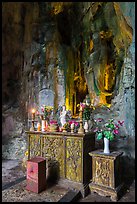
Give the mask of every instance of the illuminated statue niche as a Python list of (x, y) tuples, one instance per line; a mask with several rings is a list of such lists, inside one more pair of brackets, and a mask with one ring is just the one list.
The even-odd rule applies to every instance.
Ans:
[(66, 78), (66, 108), (70, 110), (74, 116), (77, 116), (79, 112), (79, 108), (77, 106), (81, 101), (82, 103), (88, 93), (88, 90), (86, 82), (84, 75), (84, 70), (82, 66), (81, 65), (80, 61), (81, 57), (80, 56), (80, 52), (74, 54), (71, 50), (68, 53), (69, 64), (68, 66)]

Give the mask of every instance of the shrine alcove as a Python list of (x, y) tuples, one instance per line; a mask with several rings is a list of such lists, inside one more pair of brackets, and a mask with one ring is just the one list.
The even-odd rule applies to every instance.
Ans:
[(57, 108), (65, 104), (67, 109), (70, 110), (74, 118), (78, 118), (79, 111), (78, 104), (84, 100), (88, 94), (93, 108), (92, 113), (93, 120), (104, 116), (105, 119), (109, 117), (119, 120), (124, 120), (124, 124), (123, 135), (127, 136), (124, 141), (122, 140), (115, 144), (116, 149), (121, 149), (130, 160), (131, 170), (134, 165), (135, 151), (135, 6), (134, 2), (2, 2), (2, 159), (23, 159), (27, 146), (27, 141), (25, 131), (27, 129), (31, 119), (31, 112), (32, 108), (40, 109), (43, 104)]

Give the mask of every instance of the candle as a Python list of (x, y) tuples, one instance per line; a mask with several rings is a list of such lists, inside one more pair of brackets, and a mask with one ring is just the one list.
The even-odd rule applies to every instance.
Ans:
[(32, 120), (35, 120), (35, 109), (32, 109)]

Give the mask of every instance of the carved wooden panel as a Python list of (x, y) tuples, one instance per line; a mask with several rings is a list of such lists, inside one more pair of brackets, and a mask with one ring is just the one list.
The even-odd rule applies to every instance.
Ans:
[(93, 169), (94, 167), (93, 174), (93, 182), (101, 185), (112, 187), (114, 186), (113, 177), (113, 161), (109, 159), (97, 157), (95, 158), (93, 158)]
[(83, 142), (81, 138), (77, 139), (79, 138), (67, 138), (66, 141), (66, 178), (77, 182), (82, 182), (82, 172), (83, 174), (82, 169), (83, 162), (82, 155), (83, 157), (82, 152), (82, 142)]
[(28, 139), (30, 139), (29, 144), (30, 146), (29, 145), (30, 151), (30, 158), (34, 157), (35, 156), (41, 156), (41, 140), (39, 135), (35, 135), (33, 134), (28, 136), (31, 137)]
[[(91, 177), (91, 161), (88, 154), (90, 151), (94, 150), (95, 144), (95, 135), (94, 133), (82, 134), (76, 134), (76, 135), (69, 133), (62, 133), (64, 132), (58, 133), (44, 133), (40, 133), (28, 131), (25, 132), (27, 132), (29, 137), (27, 138), (29, 139), (28, 144), (28, 158), (31, 158), (37, 156), (41, 156), (45, 158), (48, 158), (48, 164), (50, 164), (50, 168), (49, 168), (52, 175), (59, 170), (59, 173), (60, 177), (65, 178), (71, 181), (82, 183), (84, 185), (88, 183), (90, 181)], [(55, 172), (51, 171), (52, 167), (54, 167)], [(59, 169), (55, 168), (59, 166)]]
[(60, 176), (63, 177), (65, 176), (64, 169), (64, 141), (62, 137), (47, 136), (43, 136), (41, 139), (42, 144), (41, 148), (42, 146), (42, 156), (46, 158), (47, 157), (48, 157), (53, 161), (58, 161), (59, 165), (60, 172)]

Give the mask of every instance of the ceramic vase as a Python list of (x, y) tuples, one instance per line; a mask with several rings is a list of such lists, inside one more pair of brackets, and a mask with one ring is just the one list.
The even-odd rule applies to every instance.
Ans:
[(75, 124), (73, 122), (71, 125), (71, 133), (74, 133)]
[(42, 120), (42, 125), (41, 130), (44, 131), (45, 131), (46, 127), (46, 120)]
[(88, 132), (88, 126), (89, 128), (88, 124), (88, 121), (85, 121), (84, 128), (85, 132)]
[(105, 154), (109, 154), (110, 153), (109, 146), (109, 140), (108, 139), (104, 137), (104, 152)]

